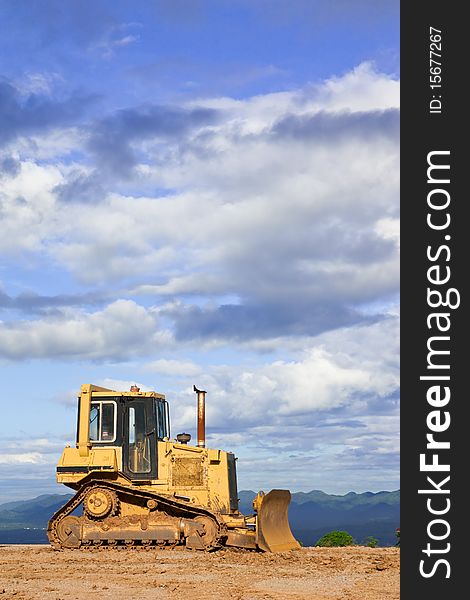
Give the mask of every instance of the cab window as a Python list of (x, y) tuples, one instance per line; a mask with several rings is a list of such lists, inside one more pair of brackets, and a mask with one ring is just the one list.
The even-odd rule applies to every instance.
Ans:
[(157, 435), (157, 439), (161, 440), (169, 437), (168, 424), (168, 406), (166, 401), (156, 400), (156, 415)]
[(92, 401), (90, 409), (90, 441), (102, 442), (106, 442), (110, 443), (116, 441), (116, 402), (112, 401)]
[(150, 473), (152, 468), (150, 449), (150, 439), (146, 425), (146, 412), (144, 403), (135, 401), (129, 408), (129, 430), (128, 434), (129, 456), (128, 469), (134, 473)]

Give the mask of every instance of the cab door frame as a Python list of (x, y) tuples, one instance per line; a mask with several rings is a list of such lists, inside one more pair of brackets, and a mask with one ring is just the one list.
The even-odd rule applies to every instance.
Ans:
[[(122, 438), (123, 462), (123, 473), (130, 481), (147, 481), (157, 479), (157, 462), (156, 423), (153, 399), (141, 398), (124, 398), (123, 409), (123, 434)], [(140, 463), (135, 460), (136, 455), (142, 455), (143, 459)]]

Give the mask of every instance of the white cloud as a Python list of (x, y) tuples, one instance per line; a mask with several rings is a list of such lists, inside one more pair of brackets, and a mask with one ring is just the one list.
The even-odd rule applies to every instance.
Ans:
[(23, 95), (28, 96), (31, 94), (36, 94), (50, 96), (52, 93), (54, 87), (59, 83), (63, 83), (64, 81), (63, 77), (58, 72), (26, 72), (24, 76), (15, 80), (15, 86)]
[(393, 240), (396, 244), (399, 249), (400, 242), (400, 223), (398, 219), (388, 218), (384, 218), (377, 221), (375, 229), (379, 235), (381, 235), (384, 239), (388, 239)]
[(125, 46), (137, 41), (138, 41), (140, 36), (132, 35), (128, 35), (121, 38), (117, 39), (112, 42), (112, 46)]
[(96, 43), (91, 45), (90, 48), (93, 51), (98, 51), (103, 58), (109, 59), (115, 56), (115, 50), (121, 48), (128, 46), (139, 41), (140, 36), (136, 34), (125, 33), (129, 28), (141, 27), (141, 23), (131, 22), (129, 23), (119, 23), (107, 28), (102, 36), (101, 40)]
[[(249, 432), (261, 426), (274, 427), (278, 438), (283, 425), (294, 425), (300, 418), (305, 425), (314, 424), (319, 415), (327, 415), (340, 409), (349, 418), (370, 414), (387, 415), (396, 414), (397, 404), (395, 397), (399, 386), (398, 318), (392, 318), (367, 326), (345, 328), (310, 339), (304, 338), (301, 343), (295, 341), (292, 348), (285, 343), (284, 354), (297, 347), (294, 359), (270, 361), (255, 365), (207, 365), (201, 370), (198, 381), (207, 391), (207, 422), (214, 432), (240, 427)], [(195, 423), (195, 403), (191, 384), (195, 370), (178, 363), (173, 375), (187, 379), (179, 384), (177, 412), (174, 416), (178, 428), (187, 428)], [(302, 344), (311, 346), (303, 350), (298, 349)], [(374, 432), (373, 425), (379, 423), (378, 419), (370, 422)], [(175, 361), (156, 361), (173, 365)], [(370, 427), (363, 419), (363, 425)]]
[[(398, 208), (398, 144), (387, 120), (380, 122), (380, 111), (398, 107), (398, 82), (364, 64), (348, 74), (296, 91), (258, 96), (243, 101), (219, 98), (198, 101), (198, 105), (221, 110), (218, 122), (191, 130), (183, 141), (132, 140), (142, 159), (135, 179), (126, 185), (129, 191), (102, 195), (86, 204), (58, 200), (53, 191), (76, 171), (92, 173), (78, 164), (36, 165), (25, 161), (20, 175), (8, 182), (3, 202), (7, 210), (6, 228), (1, 242), (6, 250), (37, 250), (86, 285), (134, 281), (139, 292), (167, 295), (196, 294), (209, 299), (216, 295), (232, 294), (256, 304), (305, 297), (312, 303), (333, 301), (348, 304), (371, 302), (398, 289), (398, 257), (395, 234)], [(154, 187), (175, 190), (168, 195), (150, 194)], [(135, 184), (144, 191), (141, 195), (129, 192)]]
[[(17, 38), (34, 58), (21, 69), (22, 55), (14, 56), (1, 83), (0, 214), (1, 223), (0, 360), (5, 366), (0, 433), (0, 501), (70, 489), (54, 485), (55, 465), (65, 442), (75, 443), (76, 395), (82, 380), (125, 391), (133, 384), (165, 393), (172, 409), (173, 435), (184, 429), (193, 434), (196, 427), (196, 400), (192, 385), (207, 389), (207, 436), (209, 445), (238, 453), (239, 488), (271, 486), (339, 492), (395, 486), (398, 468), (398, 319), (394, 305), (398, 300), (399, 82), (366, 62), (347, 72), (307, 83), (298, 54), (286, 52), (280, 62), (249, 57), (203, 65), (196, 55), (162, 48), (152, 54), (151, 25), (155, 10), (142, 8), (142, 24), (123, 18), (122, 11), (96, 4), (92, 11), (62, 11), (59, 4), (52, 21), (49, 10), (29, 11), (34, 28), (22, 36), (7, 35), (6, 44)], [(343, 27), (352, 13), (320, 8), (306, 10), (303, 0), (296, 8), (274, 8), (260, 34), (276, 30), (281, 21), (302, 36), (313, 32), (320, 20), (328, 29), (332, 16)], [(195, 8), (183, 12), (178, 1), (169, 13), (157, 16), (175, 21), (177, 35), (191, 24), (203, 25)], [(313, 75), (352, 61), (344, 53), (307, 70)], [(236, 92), (238, 97), (202, 97), (212, 89)], [(380, 28), (384, 21), (372, 10), (370, 22)], [(390, 64), (387, 48), (379, 61)], [(44, 62), (59, 47), (62, 55)], [(49, 65), (49, 72), (36, 70), (41, 63)], [(373, 57), (378, 44), (367, 43)]]
[[(66, 173), (68, 169), (67, 163), (63, 164), (63, 159), (75, 152), (82, 146), (86, 137), (85, 133), (78, 127), (74, 126), (69, 127), (53, 128), (49, 131), (41, 134), (32, 135), (28, 137), (21, 137), (12, 145), (23, 161), (27, 162), (38, 161), (47, 161), (54, 162), (56, 167), (60, 168), (62, 173)], [(43, 164), (42, 167), (48, 166)]]
[[(260, 471), (281, 487), (334, 489), (338, 471), (344, 474), (343, 486), (357, 489), (357, 482), (396, 481), (397, 459), (398, 320), (390, 306), (398, 294), (398, 209), (399, 163), (397, 116), (399, 83), (365, 64), (347, 74), (298, 90), (257, 96), (249, 99), (211, 98), (184, 105), (183, 109), (211, 108), (219, 111), (210, 124), (198, 124), (174, 137), (124, 136), (120, 129), (109, 129), (139, 163), (111, 179), (100, 171), (100, 157), (86, 155), (89, 130), (75, 128), (70, 143), (65, 130), (49, 131), (48, 136), (18, 139), (8, 152), (23, 161), (21, 171), (7, 178), (0, 198), (4, 229), (0, 245), (7, 254), (39, 257), (74, 279), (77, 287), (105, 289), (109, 303), (93, 311), (56, 307), (56, 312), (0, 323), (1, 356), (8, 359), (41, 358), (93, 361), (128, 361), (117, 374), (104, 372), (94, 381), (111, 389), (128, 389), (134, 382), (146, 391), (154, 378), (171, 403), (174, 433), (195, 429), (197, 411), (192, 383), (207, 389), (207, 423), (210, 445), (235, 450), (241, 456), (241, 486), (248, 487)], [(10, 449), (11, 454), (34, 456), (35, 448)], [(106, 39), (114, 43), (127, 37), (122, 31)]]
[(0, 212), (2, 219), (2, 234), (0, 238), (0, 250), (6, 254), (10, 253), (15, 254), (21, 251), (38, 251), (48, 239), (54, 236), (54, 230), (57, 224), (57, 214), (55, 210), (55, 200), (51, 189), (61, 181), (61, 174), (57, 167), (49, 165), (45, 166), (40, 166), (32, 162), (23, 162), (19, 173), (13, 178), (9, 178), (2, 182), (2, 190), (0, 194)]
[(0, 339), (1, 357), (15, 359), (48, 357), (65, 358), (113, 359), (151, 353), (153, 343), (159, 347), (172, 341), (168, 333), (159, 331), (155, 315), (130, 300), (117, 300), (102, 310), (92, 313), (86, 313), (82, 311), (65, 311), (62, 317), (52, 316), (34, 320), (0, 324)]
[(399, 107), (400, 91), (399, 81), (375, 70), (373, 63), (365, 62), (341, 76), (334, 76), (322, 82), (309, 85), (299, 90), (277, 92), (259, 95), (243, 100), (237, 100), (227, 97), (196, 99), (187, 104), (192, 107), (201, 106), (227, 111), (231, 117), (225, 127), (239, 133), (260, 133), (288, 112), (300, 115), (310, 114), (322, 111), (337, 112), (348, 111), (352, 112), (359, 111), (384, 110)]
[(0, 454), (0, 464), (26, 464), (24, 463), (33, 464), (40, 464), (45, 462), (43, 456), (38, 452), (26, 452), (28, 453), (6, 454)]
[(340, 77), (333, 77), (326, 81), (324, 86), (318, 87), (319, 105), (335, 111), (345, 110), (354, 111), (363, 111), (379, 109), (395, 108), (399, 106), (400, 99), (399, 82), (383, 74), (377, 73), (372, 62), (364, 62), (351, 71)]
[(145, 365), (145, 369), (149, 371), (164, 375), (189, 377), (200, 374), (202, 370), (202, 367), (197, 365), (191, 361), (186, 361), (170, 359), (160, 359), (150, 362)]
[[(57, 440), (52, 440), (46, 437), (34, 438), (36, 437), (28, 437), (27, 439), (15, 440), (10, 439), (6, 442), (0, 442), (0, 454), (7, 450), (15, 456), (19, 454), (16, 452), (20, 449), (24, 451), (30, 451), (25, 454), (34, 454), (38, 453), (43, 454), (56, 453), (58, 448)], [(38, 452), (32, 452), (33, 450)]]

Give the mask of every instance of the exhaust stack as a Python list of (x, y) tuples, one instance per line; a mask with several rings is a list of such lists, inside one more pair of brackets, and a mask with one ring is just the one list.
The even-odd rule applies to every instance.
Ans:
[(198, 390), (194, 384), (193, 388), (197, 395), (197, 439), (198, 437), (197, 446), (200, 447), (205, 447), (205, 399), (206, 391)]

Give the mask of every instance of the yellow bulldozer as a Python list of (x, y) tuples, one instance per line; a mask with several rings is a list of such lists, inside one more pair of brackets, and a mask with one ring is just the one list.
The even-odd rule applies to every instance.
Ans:
[(193, 387), (197, 395), (197, 445), (190, 445), (191, 436), (183, 432), (174, 439), (170, 437), (169, 407), (164, 395), (154, 392), (142, 392), (136, 385), (124, 393), (85, 383), (81, 388), (78, 401), (77, 438), (75, 447), (66, 446), (57, 465), (57, 481), (77, 491), (50, 519), (47, 532), (50, 543), (56, 550), (100, 546), (117, 548), (178, 546), (207, 551), (227, 546), (270, 552), (281, 552), (301, 547), (291, 533), (288, 521), (288, 507), (291, 497), (288, 490), (272, 490), (266, 494), (259, 492), (253, 502), (254, 514), (246, 516), (238, 511), (236, 459), (233, 453), (205, 447), (205, 391)]

